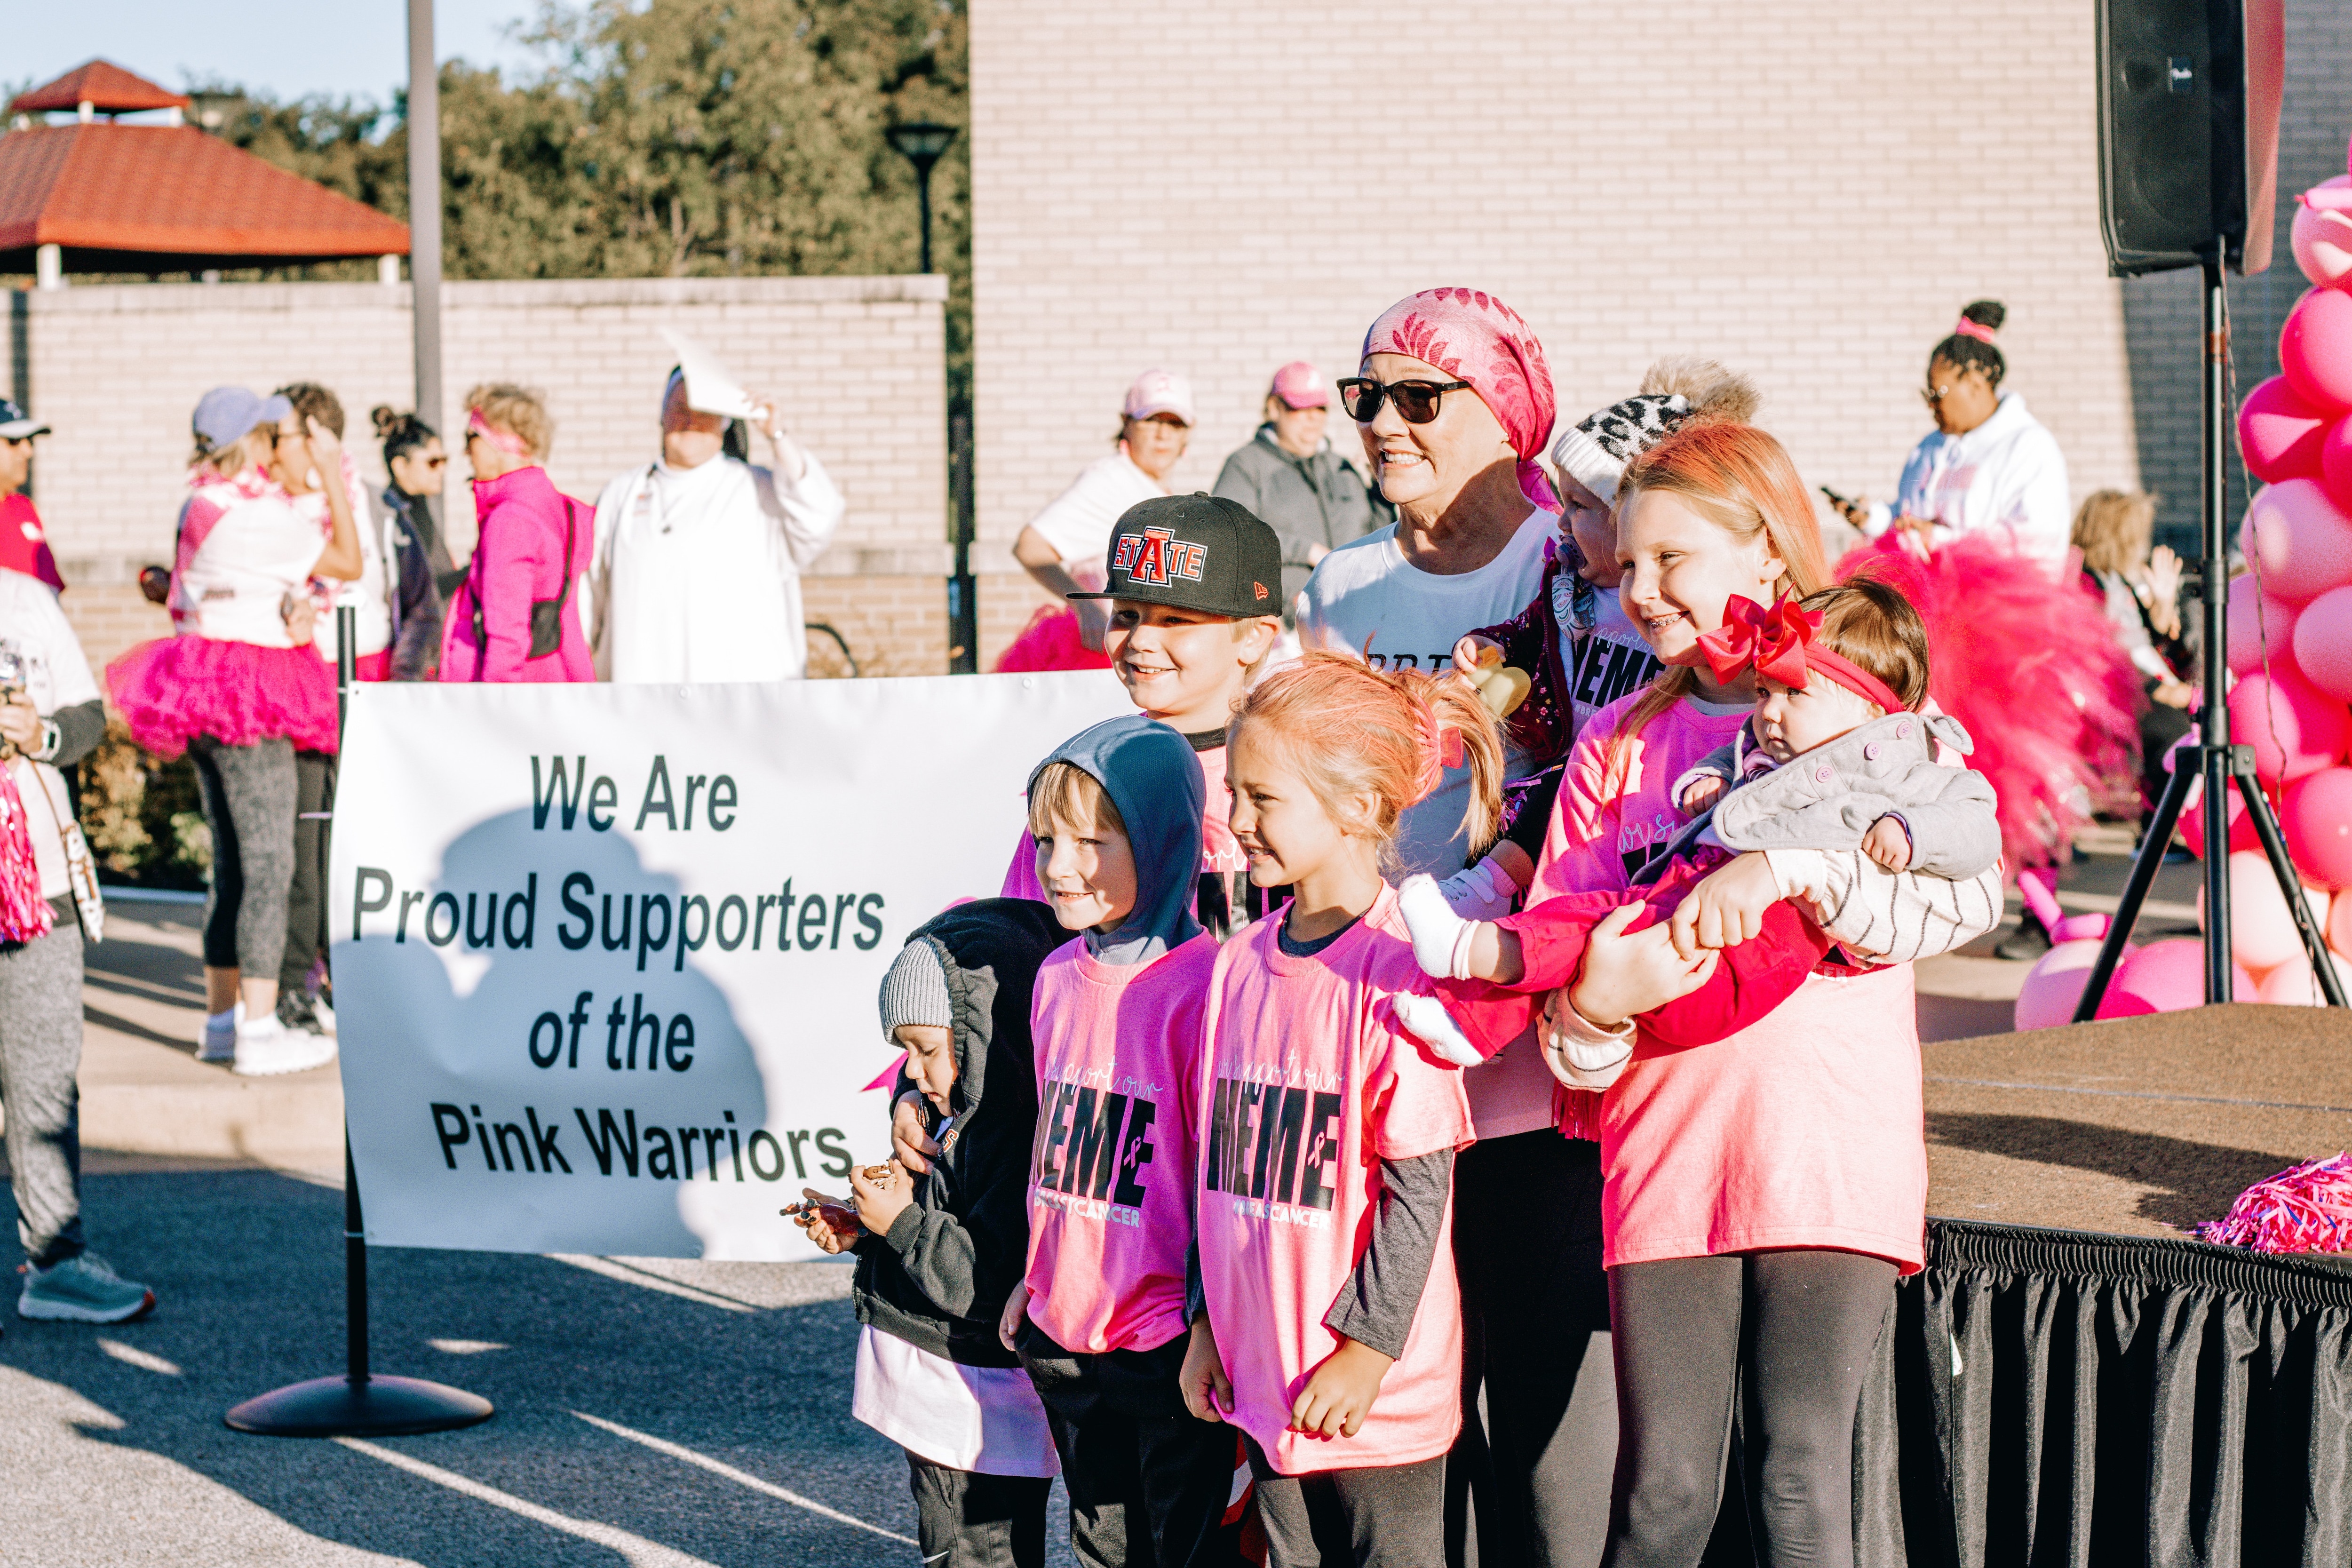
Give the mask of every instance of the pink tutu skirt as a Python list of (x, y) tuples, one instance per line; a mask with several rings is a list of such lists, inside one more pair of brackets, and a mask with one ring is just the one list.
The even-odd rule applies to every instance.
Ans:
[(2133, 770), (2141, 695), (2137, 675), (2105, 619), (2103, 605), (2080, 586), (2077, 575), (2054, 581), (2046, 568), (1986, 539), (1965, 537), (1923, 559), (1899, 544), (1892, 529), (1876, 544), (1852, 551), (1835, 568), (1841, 580), (1864, 570), (1895, 586), (1923, 616), (1930, 644), (1930, 694), (1969, 731), (1977, 749), (1966, 762), (1994, 785), (2007, 871), (2067, 861), (2074, 834)]
[(112, 661), (105, 670), (110, 696), (137, 742), (157, 756), (178, 756), (193, 737), (208, 736), (225, 744), (240, 746), (279, 736), (290, 739), (297, 749), (332, 753), (339, 748), (335, 678), (312, 647), (275, 647), (190, 636), (158, 639), (137, 646)]
[(1076, 613), (1070, 609), (1039, 606), (1023, 630), (1000, 657), (994, 667), (995, 673), (1109, 668), (1111, 661), (1106, 654), (1088, 650), (1084, 646)]

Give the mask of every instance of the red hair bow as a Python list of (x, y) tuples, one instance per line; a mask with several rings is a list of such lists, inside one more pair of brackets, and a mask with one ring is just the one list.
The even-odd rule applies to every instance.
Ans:
[(1721, 626), (1698, 637), (1698, 647), (1717, 682), (1727, 682), (1752, 666), (1759, 675), (1801, 690), (1808, 684), (1807, 652), (1822, 619), (1821, 614), (1803, 611), (1792, 598), (1783, 597), (1768, 609), (1740, 595), (1729, 597)]

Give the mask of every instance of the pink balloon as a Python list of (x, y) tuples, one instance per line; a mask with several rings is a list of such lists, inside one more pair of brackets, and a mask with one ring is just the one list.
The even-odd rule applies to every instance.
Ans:
[(2232, 674), (2242, 677), (2263, 668), (2265, 659), (2275, 665), (2291, 658), (2292, 637), (2300, 606), (2259, 591), (2252, 573), (2246, 573), (2231, 580), (2228, 588), (2227, 666)]
[(2293, 659), (2299, 672), (2318, 691), (2339, 701), (2352, 702), (2352, 584), (2333, 588), (2312, 599), (2295, 621), (2292, 637)]
[(2287, 479), (2317, 477), (2322, 471), (2321, 445), (2329, 429), (2330, 415), (2300, 397), (2282, 376), (2274, 376), (2254, 387), (2242, 402), (2238, 419), (2239, 436), (2248, 470), (2264, 483), (2274, 483)]
[(2352, 887), (2352, 767), (2336, 766), (2314, 773), (2287, 787), (2279, 813), (2293, 861), (2301, 876), (2331, 890)]
[[(2291, 232), (2291, 248), (2299, 268), (2314, 285), (2323, 288), (2338, 288), (2352, 272), (2352, 216), (2298, 200)], [(2337, 175), (2312, 188), (2315, 191), (2343, 188), (2352, 184), (2352, 176)]]
[(2280, 339), (2281, 370), (2295, 392), (2308, 404), (2337, 412), (2352, 406), (2352, 296), (2333, 288), (2309, 290), (2289, 313)]
[(2341, 508), (2345, 506), (2347, 498), (2352, 498), (2352, 414), (2336, 420), (2328, 429), (2320, 445), (2321, 479), (2324, 485)]
[[(2231, 853), (2229, 862), (2231, 952), (2234, 959), (2247, 970), (2259, 974), (2303, 952), (2300, 937), (2266, 856), (2258, 849)], [(2331, 901), (2326, 890), (2305, 887), (2301, 890), (2315, 922), (2326, 921)], [(2204, 923), (2204, 897), (2201, 883), (2196, 895), (2200, 930)]]
[[(2203, 780), (2193, 780), (2176, 826), (2191, 854), (2202, 858), (2204, 851)], [(2232, 786), (2226, 795), (2230, 828), (2227, 852), (2260, 848), (2259, 838), (2239, 792)], [(2179, 765), (2187, 748), (2197, 742), (2194, 731), (2177, 743), (2173, 752), (2175, 764)]]
[[(2014, 1027), (2020, 1031), (2062, 1026), (2070, 1023), (2101, 943), (2094, 939), (2057, 942), (2032, 965), (2022, 981), (2013, 1011)], [(2126, 962), (2134, 950), (2127, 946), (2124, 952)]]
[(2295, 603), (2305, 602), (2327, 589), (2352, 581), (2352, 519), (2317, 479), (2292, 479), (2268, 486), (2254, 497), (2242, 523), (2240, 542), (2267, 595)]
[[(2123, 1017), (2190, 1009), (2204, 1005), (2204, 957), (2201, 939), (2176, 938), (2151, 942), (2123, 961), (2096, 1015), (2099, 1018)], [(2232, 998), (2250, 994), (2251, 984), (2241, 984), (2242, 971), (2233, 964)]]
[[(2325, 993), (2321, 989), (2307, 955), (2300, 952), (2263, 976), (2255, 988), (2255, 999), (2266, 1004), (2313, 1006), (2326, 1005)], [(2329, 956), (2340, 984), (2352, 994), (2352, 962), (2332, 952)]]
[(2330, 949), (2339, 954), (2352, 955), (2352, 894), (2341, 892), (2331, 901), (2327, 917), (2323, 929), (2324, 941)]
[(2255, 752), (2257, 777), (2272, 785), (2294, 781), (2330, 766), (2352, 746), (2352, 714), (2346, 703), (2319, 692), (2288, 661), (2277, 660), (2268, 673), (2258, 671), (2241, 679), (2227, 699), (2232, 741), (2252, 745)]

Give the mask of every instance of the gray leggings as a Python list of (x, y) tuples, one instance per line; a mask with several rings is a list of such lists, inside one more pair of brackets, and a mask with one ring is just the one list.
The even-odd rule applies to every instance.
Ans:
[(0, 943), (0, 1105), (5, 1111), (5, 1144), (23, 1250), (37, 1268), (47, 1268), (83, 1252), (79, 1188), (78, 1069), (82, 1040), (83, 941), (76, 916), (68, 903), (49, 933), (26, 943)]
[(238, 969), (243, 978), (272, 981), (278, 976), (288, 937), (289, 895), (294, 872), (298, 782), (293, 745), (286, 738), (269, 738), (244, 746), (229, 746), (209, 737), (196, 737), (190, 744), (213, 844), (213, 869), (203, 937), (204, 963), (210, 967)]
[(1827, 1249), (1663, 1259), (1610, 1270), (1621, 1442), (1604, 1568), (1696, 1568), (1706, 1550), (1719, 1510), (1737, 1388), (1744, 1388), (1748, 1492), (1759, 1563), (1768, 1568), (1851, 1568), (1853, 1443), (1861, 1388), (1895, 1292), (1895, 1265), (1882, 1259)]

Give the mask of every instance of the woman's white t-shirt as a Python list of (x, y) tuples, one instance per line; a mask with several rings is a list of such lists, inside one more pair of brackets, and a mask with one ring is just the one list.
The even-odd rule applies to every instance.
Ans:
[[(1304, 648), (1354, 652), (1377, 668), (1417, 668), (1441, 674), (1451, 668), (1454, 645), (1468, 632), (1510, 620), (1526, 609), (1541, 587), (1545, 543), (1557, 524), (1552, 513), (1532, 511), (1493, 561), (1473, 572), (1449, 575), (1432, 574), (1410, 563), (1396, 541), (1397, 525), (1392, 523), (1332, 552), (1318, 564), (1299, 595), (1297, 623)], [(1465, 1078), (1479, 1137), (1491, 1138), (1551, 1127), (1551, 1079), (1529, 1035)], [(1460, 829), (1469, 798), (1469, 773), (1466, 767), (1447, 769), (1440, 787), (1403, 815), (1395, 844), (1403, 869), (1444, 879), (1464, 868), (1468, 845)]]
[(1066, 563), (1104, 563), (1110, 536), (1118, 518), (1134, 504), (1168, 494), (1160, 483), (1135, 465), (1121, 450), (1089, 462), (1068, 489), (1034, 517), (1028, 525), (1055, 548), (1059, 558)]

